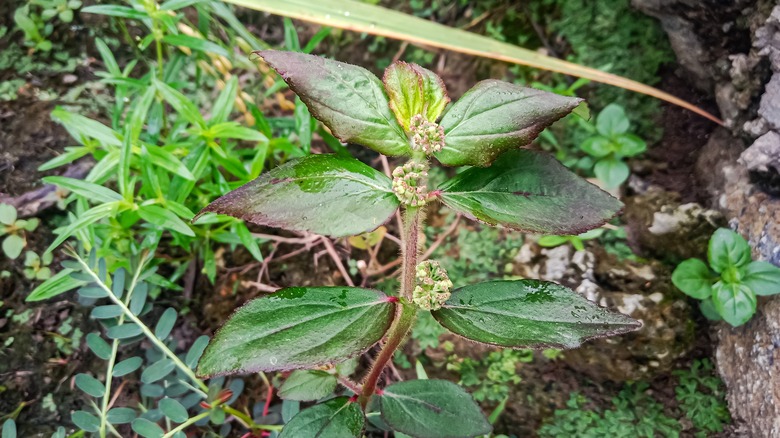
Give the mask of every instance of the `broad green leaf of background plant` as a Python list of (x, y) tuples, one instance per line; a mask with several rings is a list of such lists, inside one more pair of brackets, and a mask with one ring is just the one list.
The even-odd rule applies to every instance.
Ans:
[(503, 152), (530, 144), (542, 130), (569, 113), (582, 102), (582, 99), (563, 96), (536, 89), (523, 87), (498, 80), (486, 80), (478, 83), (447, 110), (440, 123), (445, 133), (445, 147), (434, 156), (443, 164), (449, 166), (472, 165), (485, 167), (489, 165)]
[(712, 297), (712, 284), (714, 279), (707, 265), (701, 260), (693, 258), (681, 262), (675, 269), (671, 278), (674, 285), (684, 293), (694, 298), (702, 300)]
[(327, 372), (319, 370), (297, 370), (292, 372), (279, 389), (278, 393), (279, 397), (286, 400), (309, 401), (317, 400), (331, 394), (336, 388), (338, 381), (336, 376)]
[(581, 148), (583, 151), (592, 156), (598, 158), (602, 158), (607, 156), (614, 152), (614, 147), (612, 142), (608, 138), (598, 135), (587, 138), (582, 144)]
[(602, 308), (566, 287), (553, 283), (534, 280), (484, 282), (455, 290), (449, 300), (438, 310), (431, 312), (435, 319), (446, 328), (458, 335), (477, 342), (512, 348), (560, 348), (565, 349), (578, 347), (586, 340), (626, 333), (641, 328), (641, 323), (627, 316)]
[(527, 150), (518, 150), (505, 153), (489, 168), (471, 168), (444, 183), (439, 187), (442, 201), (452, 209), (489, 225), (500, 225), (530, 233), (565, 235), (576, 235), (597, 227), (606, 222), (621, 210), (623, 203), (574, 174), (548, 154)]
[(8, 204), (0, 203), (0, 224), (9, 225), (13, 225), (17, 218), (17, 210), (13, 206)]
[(341, 361), (365, 351), (380, 339), (388, 329), (392, 319), (394, 306), (383, 293), (375, 290), (346, 287), (296, 287), (283, 289), (266, 297), (253, 300), (238, 309), (214, 336), (199, 362), (197, 370), (199, 375), (209, 376), (262, 371), (300, 369)]
[(713, 287), (713, 300), (716, 310), (726, 322), (735, 327), (739, 326), (747, 322), (752, 317), (756, 310), (757, 302), (755, 294), (744, 284), (734, 283), (727, 283), (719, 281)]
[(385, 423), (397, 431), (419, 438), (473, 437), (490, 433), (492, 429), (480, 408), (470, 395), (461, 387), (451, 382), (443, 380), (411, 380), (393, 384), (385, 388), (379, 399), (381, 416)]
[(594, 167), (594, 173), (597, 179), (604, 182), (605, 186), (609, 188), (614, 188), (620, 186), (623, 182), (627, 180), (630, 173), (630, 170), (627, 164), (619, 159), (614, 157), (610, 157), (598, 160)]
[(385, 71), (383, 78), (383, 82), (389, 98), (389, 104), (399, 122), (408, 133), (410, 126), (410, 122), (413, 116), (421, 114), (429, 121), (435, 122), (441, 114), (449, 101), (445, 86), (441, 79), (434, 73), (418, 65), (399, 61), (390, 65)]
[(727, 228), (720, 228), (714, 232), (710, 239), (708, 249), (708, 258), (710, 266), (717, 272), (720, 273), (730, 267), (741, 267), (747, 265), (751, 260), (750, 248), (746, 240), (739, 234)]
[(266, 50), (258, 53), (271, 66), (276, 70), (290, 87), (308, 107), (312, 115), (326, 125), (337, 138), (344, 142), (360, 144), (388, 156), (408, 154), (410, 150), (407, 138), (391, 110), (382, 82), (367, 70), (361, 67), (302, 53)]
[(16, 234), (10, 234), (3, 240), (2, 245), (2, 250), (6, 257), (12, 259), (16, 259), (21, 253), (26, 245), (26, 242), (24, 238)]
[(612, 103), (606, 106), (598, 115), (596, 121), (596, 127), (598, 132), (605, 137), (611, 138), (628, 131), (630, 124), (629, 120), (626, 115), (624, 110), (620, 105)]
[(327, 154), (318, 154), (294, 160), (276, 168), (245, 185), (221, 197), (204, 208), (199, 215), (208, 212), (225, 214), (259, 224), (338, 237), (358, 234), (376, 229), (391, 217), (398, 207), (400, 202), (392, 191), (392, 181), (380, 172), (354, 159)]
[(359, 404), (349, 401), (349, 397), (338, 397), (304, 410), (297, 414), (284, 427), (279, 438), (337, 438), (360, 437), (365, 420)]
[(617, 155), (624, 157), (631, 157), (637, 155), (646, 151), (647, 147), (645, 142), (638, 136), (631, 134), (623, 134), (614, 139), (618, 146)]
[(780, 293), (780, 268), (768, 262), (762, 261), (755, 261), (748, 264), (744, 269), (744, 274), (740, 282), (748, 287), (757, 295), (765, 296), (770, 295), (774, 295)]

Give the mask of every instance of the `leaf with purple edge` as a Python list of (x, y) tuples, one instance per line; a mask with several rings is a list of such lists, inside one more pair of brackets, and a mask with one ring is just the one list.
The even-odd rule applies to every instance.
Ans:
[(383, 78), (385, 88), (390, 99), (389, 103), (398, 121), (406, 131), (409, 131), (411, 118), (421, 113), (428, 121), (434, 122), (441, 114), (449, 101), (444, 83), (436, 74), (416, 64), (410, 64), (402, 61), (398, 61), (390, 65), (385, 71)]
[(324, 364), (342, 361), (365, 351), (381, 339), (389, 327), (394, 313), (393, 300), (377, 290), (349, 287), (296, 287), (283, 289), (266, 297), (253, 300), (237, 310), (216, 334), (201, 357), (197, 369), (198, 375), (207, 377), (238, 373), (309, 368)]
[(257, 52), (266, 62), (280, 74), (285, 81), (307, 106), (313, 116), (327, 126), (335, 136), (343, 142), (356, 143), (370, 148), (385, 155), (396, 156), (410, 153), (408, 139), (391, 110), (382, 82), (365, 68), (303, 53), (267, 50)]
[(511, 348), (577, 348), (586, 340), (622, 334), (640, 329), (641, 323), (625, 315), (602, 308), (572, 290), (555, 283), (535, 280), (485, 282), (456, 289), (441, 309), (431, 312), (435, 319), (447, 329), (458, 335), (477, 342)]
[(473, 165), (484, 167), (489, 165), (503, 152), (530, 144), (545, 128), (574, 110), (583, 100), (579, 98), (569, 97), (535, 89), (523, 87), (497, 80), (486, 80), (478, 83), (447, 110), (440, 123), (445, 133), (445, 147), (434, 156), (443, 164), (449, 166)]
[(489, 168), (473, 167), (447, 181), (439, 187), (441, 199), (448, 207), (489, 225), (501, 225), (524, 232), (559, 235), (576, 235), (600, 226), (616, 215), (622, 209), (622, 202), (574, 174), (548, 154), (529, 150), (517, 150), (505, 153)]

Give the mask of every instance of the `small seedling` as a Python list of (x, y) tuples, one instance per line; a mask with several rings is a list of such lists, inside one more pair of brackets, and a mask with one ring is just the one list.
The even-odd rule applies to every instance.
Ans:
[(619, 186), (628, 179), (630, 171), (628, 166), (622, 159), (635, 156), (646, 150), (646, 143), (636, 135), (628, 133), (630, 123), (623, 108), (616, 104), (610, 104), (601, 111), (597, 117), (595, 126), (596, 134), (584, 141), (581, 147), (583, 151), (596, 159), (594, 169), (595, 177), (604, 182), (608, 188), (614, 188)]
[(17, 211), (13, 206), (6, 204), (0, 204), (0, 236), (7, 236), (3, 239), (2, 248), (3, 252), (8, 258), (15, 259), (19, 256), (27, 244), (25, 233), (29, 231), (34, 231), (39, 224), (39, 220), (36, 218), (25, 220), (17, 218)]
[(598, 228), (578, 235), (552, 235), (540, 237), (537, 243), (543, 247), (556, 247), (564, 244), (569, 243), (578, 251), (582, 251), (585, 249), (584, 245), (584, 241), (598, 238), (606, 231), (602, 228)]
[(701, 301), (700, 308), (706, 317), (713, 320), (724, 320), (734, 327), (747, 323), (756, 311), (758, 295), (766, 296), (780, 293), (780, 268), (764, 261), (752, 261), (750, 247), (744, 238), (732, 230), (721, 228), (714, 233), (709, 242), (708, 255), (709, 266), (702, 260), (695, 258), (686, 260), (679, 264), (673, 272), (672, 279), (675, 286), (686, 294)]
[(45, 280), (51, 278), (51, 271), (48, 265), (52, 263), (52, 253), (47, 252), (40, 256), (33, 251), (27, 251), (25, 254), (25, 265), (24, 274), (26, 278), (33, 280)]

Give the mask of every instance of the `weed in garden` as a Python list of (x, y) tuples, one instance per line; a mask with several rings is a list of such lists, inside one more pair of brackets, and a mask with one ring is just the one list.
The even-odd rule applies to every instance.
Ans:
[(628, 133), (630, 123), (622, 107), (615, 104), (610, 104), (599, 113), (596, 119), (595, 128), (596, 134), (585, 140), (580, 147), (595, 160), (593, 171), (596, 177), (605, 183), (607, 188), (614, 188), (619, 186), (628, 179), (630, 169), (622, 159), (639, 155), (646, 150), (646, 143), (638, 136)]
[(731, 417), (725, 399), (725, 388), (722, 381), (715, 374), (713, 364), (707, 359), (694, 361), (690, 369), (674, 371), (674, 375), (679, 378), (679, 383), (675, 389), (676, 398), (682, 411), (691, 421), (695, 428), (699, 430), (701, 435), (723, 432), (723, 425), (731, 423)]
[(26, 219), (19, 219), (17, 209), (8, 204), (0, 204), (0, 238), (3, 239), (1, 247), (5, 256), (11, 259), (16, 259), (27, 245), (26, 237), (26, 233), (34, 231), (38, 226), (40, 222), (38, 218)]
[(709, 267), (704, 261), (694, 258), (683, 261), (675, 269), (672, 275), (672, 281), (675, 286), (686, 294), (701, 301), (700, 306), (702, 313), (710, 320), (723, 320), (735, 327), (745, 324), (756, 312), (757, 296), (768, 296), (780, 293), (780, 268), (764, 261), (753, 261), (748, 243), (740, 234), (725, 228), (719, 228), (710, 239), (708, 249), (708, 257)]

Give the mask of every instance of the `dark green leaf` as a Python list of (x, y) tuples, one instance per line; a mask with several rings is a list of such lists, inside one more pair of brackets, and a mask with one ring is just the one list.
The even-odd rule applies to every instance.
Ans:
[(514, 348), (576, 348), (586, 340), (626, 333), (641, 328), (641, 323), (629, 317), (600, 307), (570, 289), (554, 283), (534, 280), (484, 282), (454, 290), (450, 299), (438, 310), (431, 313), (447, 329), (468, 339), (488, 344)]
[(75, 376), (75, 383), (77, 387), (89, 395), (93, 397), (102, 397), (105, 392), (105, 386), (99, 381), (93, 377), (84, 373), (80, 373)]
[(140, 357), (133, 357), (122, 361), (116, 364), (113, 371), (113, 375), (116, 377), (121, 377), (133, 372), (137, 370), (141, 366), (143, 361)]
[(719, 281), (713, 287), (713, 300), (716, 310), (726, 322), (735, 327), (739, 326), (745, 323), (752, 317), (756, 310), (757, 302), (755, 294), (749, 288), (743, 284), (733, 283), (726, 283)]
[(280, 74), (290, 87), (307, 105), (313, 116), (330, 128), (333, 134), (343, 142), (361, 144), (383, 154), (393, 156), (407, 154), (410, 150), (407, 138), (394, 116), (391, 110), (381, 81), (368, 71), (360, 67), (308, 54), (265, 50), (260, 53), (264, 60)]
[(116, 339), (125, 339), (133, 337), (138, 335), (142, 333), (142, 329), (137, 325), (133, 323), (124, 323), (124, 324), (108, 328), (106, 333), (109, 338)]
[(110, 424), (126, 424), (132, 422), (136, 417), (136, 413), (133, 409), (124, 407), (117, 408), (113, 408), (108, 411), (106, 418)]
[(141, 436), (145, 438), (161, 438), (164, 434), (163, 429), (155, 423), (151, 421), (144, 418), (138, 418), (132, 421), (131, 427), (133, 431), (137, 433)]
[(487, 167), (503, 152), (530, 144), (543, 129), (569, 113), (578, 106), (582, 99), (563, 96), (531, 88), (527, 88), (496, 80), (486, 80), (478, 83), (446, 111), (440, 123), (445, 132), (445, 147), (434, 156), (442, 163), (449, 166), (472, 165)]
[(195, 368), (209, 342), (209, 337), (204, 335), (197, 338), (191, 347), (187, 354), (185, 358), (185, 364), (191, 368)]
[(382, 173), (356, 160), (329, 154), (320, 154), (297, 159), (280, 166), (239, 188), (216, 200), (201, 211), (225, 214), (259, 224), (273, 226), (298, 231), (309, 231), (319, 234), (334, 236), (345, 236), (358, 234), (375, 229), (389, 219), (398, 208), (399, 202), (392, 190), (392, 182)]
[(112, 349), (107, 342), (101, 338), (98, 334), (94, 333), (89, 333), (86, 338), (87, 345), (94, 354), (103, 360), (107, 360), (111, 357)]
[(560, 235), (576, 235), (601, 225), (618, 213), (622, 207), (622, 203), (597, 187), (580, 178), (547, 154), (528, 150), (518, 150), (505, 153), (489, 168), (471, 168), (444, 183), (440, 188), (442, 201), (451, 208), (468, 216), (491, 225), (500, 225), (527, 232)]
[(346, 438), (350, 437), (359, 438), (364, 424), (364, 418), (358, 403), (352, 402), (346, 397), (340, 397), (304, 410), (294, 416), (281, 432), (279, 438)]
[(672, 275), (672, 281), (675, 286), (689, 296), (702, 300), (711, 297), (713, 278), (707, 265), (702, 261), (698, 259), (688, 259), (679, 264), (675, 269)]
[(490, 433), (492, 428), (477, 404), (463, 388), (451, 382), (443, 380), (413, 380), (396, 383), (387, 387), (379, 398), (382, 419), (395, 430), (419, 438), (438, 438), (471, 437)]
[(300, 412), (300, 402), (296, 401), (288, 400), (283, 400), (282, 405), (281, 411), (282, 419), (283, 423), (288, 423), (296, 415)]
[(187, 411), (181, 403), (174, 399), (165, 397), (159, 401), (159, 408), (164, 415), (168, 418), (174, 422), (178, 423), (182, 423), (186, 421), (189, 417)]
[(85, 431), (92, 433), (97, 432), (100, 426), (100, 421), (97, 417), (92, 414), (85, 411), (76, 411), (71, 414), (71, 419), (76, 426)]
[(764, 296), (769, 295), (774, 295), (780, 293), (780, 268), (768, 262), (762, 261), (756, 261), (748, 264), (745, 268), (744, 275), (740, 281), (752, 290), (755, 294)]
[(203, 355), (198, 366), (198, 374), (204, 376), (224, 375), (234, 373), (307, 368), (343, 360), (365, 351), (382, 337), (388, 328), (392, 319), (394, 306), (383, 293), (374, 290), (346, 287), (299, 287), (283, 289), (269, 296), (251, 301), (236, 311), (233, 315), (216, 334)]
[(26, 301), (31, 302), (38, 301), (54, 297), (63, 293), (82, 286), (87, 283), (72, 277), (71, 275), (74, 271), (71, 269), (66, 268), (61, 271), (34, 289), (26, 299)]
[(155, 328), (155, 336), (161, 339), (167, 338), (174, 326), (177, 318), (177, 311), (173, 308), (167, 308), (161, 316)]
[(283, 399), (302, 401), (314, 401), (322, 398), (332, 393), (335, 389), (337, 385), (337, 378), (333, 375), (323, 371), (317, 370), (297, 370), (292, 372), (279, 389), (278, 395)]
[(726, 228), (719, 228), (712, 236), (709, 242), (708, 253), (708, 258), (710, 265), (716, 272), (720, 273), (730, 267), (741, 267), (750, 263), (751, 259), (750, 247), (744, 238), (736, 232)]
[(141, 381), (147, 384), (156, 382), (161, 379), (162, 379), (172, 372), (176, 367), (174, 362), (170, 359), (166, 357), (161, 359), (144, 369), (141, 376)]
[(91, 312), (90, 317), (94, 319), (108, 319), (117, 317), (123, 313), (123, 311), (121, 307), (117, 305), (103, 305), (94, 307)]
[(708, 319), (712, 321), (720, 321), (723, 319), (716, 308), (712, 299), (709, 298), (700, 302), (700, 309), (703, 315)]

